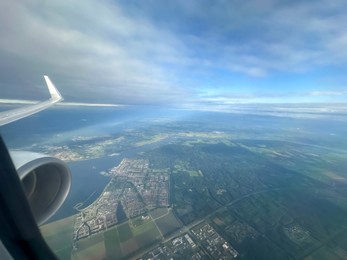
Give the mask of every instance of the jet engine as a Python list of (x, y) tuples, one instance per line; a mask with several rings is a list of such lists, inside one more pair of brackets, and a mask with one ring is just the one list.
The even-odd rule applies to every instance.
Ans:
[(60, 207), (66, 198), (68, 194), (71, 184), (71, 177), (70, 170), (64, 162), (56, 158), (37, 153), (18, 151), (11, 151), (10, 154), (16, 168), (24, 190), (30, 204), (33, 215), (38, 225), (42, 224), (52, 216)]

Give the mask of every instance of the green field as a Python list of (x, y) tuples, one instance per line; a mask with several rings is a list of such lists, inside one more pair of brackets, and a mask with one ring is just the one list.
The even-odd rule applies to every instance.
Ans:
[(152, 220), (151, 219), (150, 216), (146, 214), (141, 214), (143, 215), (134, 218), (130, 220), (131, 224), (132, 227), (136, 227), (148, 222)]
[(119, 259), (126, 258), (131, 255), (157, 242), (162, 238), (159, 231), (153, 222), (154, 221), (149, 221), (141, 225), (135, 227), (131, 227), (128, 222), (122, 224), (105, 232), (105, 237), (104, 235), (106, 252), (107, 259)]
[(134, 236), (137, 236), (148, 231), (154, 230), (157, 231), (157, 229), (154, 223), (152, 222), (154, 221), (150, 221), (150, 222), (145, 223), (142, 225), (136, 227), (132, 229)]
[(70, 217), (66, 218), (44, 225), (40, 227), (41, 232), (45, 239), (47, 243), (55, 253), (59, 259), (70, 259), (72, 249), (73, 229), (74, 222), (75, 216)]
[(129, 239), (133, 236), (132, 231), (128, 223), (129, 222), (126, 222), (122, 224), (117, 227), (118, 232), (119, 236), (120, 242), (123, 242)]
[(173, 213), (171, 209), (168, 214), (155, 220), (156, 224), (160, 230), (163, 236), (166, 236), (172, 233), (182, 227), (181, 225), (176, 218)]
[(157, 208), (151, 211), (150, 212), (151, 217), (154, 219), (158, 218), (166, 214), (167, 214), (169, 209), (167, 208)]
[(99, 233), (91, 236), (85, 239), (81, 240), (76, 243), (78, 250), (79, 251), (74, 252), (72, 256), (72, 259), (77, 260), (81, 260), (85, 259), (89, 260), (98, 259), (102, 259), (106, 256), (104, 240), (104, 235), (103, 233)]
[(113, 257), (120, 256), (122, 256), (122, 252), (120, 246), (119, 236), (117, 228), (112, 228), (104, 233), (104, 241), (105, 245), (106, 253), (107, 258), (110, 259)]
[(344, 258), (338, 256), (338, 254), (335, 254), (327, 249), (326, 247), (323, 247), (313, 253), (307, 257), (304, 258), (304, 260), (327, 260), (325, 259), (332, 260), (337, 260), (346, 259), (346, 255), (344, 255)]

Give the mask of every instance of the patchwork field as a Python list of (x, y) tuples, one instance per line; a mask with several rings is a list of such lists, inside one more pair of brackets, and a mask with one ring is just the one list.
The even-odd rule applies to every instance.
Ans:
[(76, 260), (82, 260), (87, 259), (85, 260), (101, 259), (105, 258), (106, 254), (105, 251), (104, 238), (104, 234), (102, 233), (98, 233), (83, 240), (77, 241), (76, 246), (78, 250), (73, 252), (71, 259)]
[(47, 243), (57, 256), (61, 259), (70, 259), (71, 252), (72, 250), (73, 228), (75, 216), (70, 217), (66, 218), (44, 225), (40, 227), (41, 232), (45, 239)]
[(172, 233), (182, 227), (180, 223), (178, 222), (176, 218), (173, 214), (172, 210), (170, 210), (167, 214), (155, 220), (155, 222), (161, 233), (164, 237)]
[(106, 251), (106, 255), (107, 259), (118, 259), (125, 258), (148, 246), (154, 244), (162, 239), (160, 232), (153, 221), (149, 221), (135, 227), (130, 225), (128, 221), (116, 227), (109, 230), (104, 233), (104, 242)]

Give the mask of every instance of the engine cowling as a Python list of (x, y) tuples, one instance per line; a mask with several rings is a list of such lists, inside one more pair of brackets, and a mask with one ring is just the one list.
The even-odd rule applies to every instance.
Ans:
[(71, 184), (71, 175), (68, 167), (62, 160), (42, 154), (22, 151), (11, 151), (10, 153), (14, 164), (16, 168), (24, 190), (26, 194), (31, 207), (32, 212), (36, 221), (39, 225), (43, 223), (51, 217), (60, 207), (66, 198), (68, 194)]

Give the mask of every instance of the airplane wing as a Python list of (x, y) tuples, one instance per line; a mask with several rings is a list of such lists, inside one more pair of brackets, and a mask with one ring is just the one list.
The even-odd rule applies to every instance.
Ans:
[(0, 126), (3, 125), (7, 124), (26, 117), (41, 111), (63, 100), (63, 98), (59, 92), (51, 81), (48, 76), (45, 75), (44, 78), (49, 91), (51, 96), (51, 98), (45, 101), (19, 108), (2, 112), (0, 112)]

